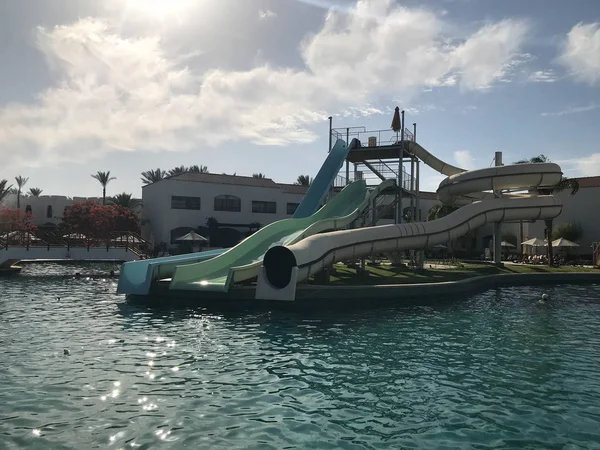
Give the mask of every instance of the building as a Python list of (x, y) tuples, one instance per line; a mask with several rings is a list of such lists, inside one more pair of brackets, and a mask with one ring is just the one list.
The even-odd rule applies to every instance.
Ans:
[(271, 179), (208, 173), (193, 173), (189, 172), (164, 179), (142, 187), (143, 212), (142, 217), (142, 236), (156, 245), (162, 244), (174, 248), (178, 243), (178, 238), (193, 230), (211, 238), (210, 246), (227, 247), (234, 245), (246, 236), (261, 227), (278, 220), (291, 218), (307, 190), (308, 186), (277, 183)]
[[(64, 211), (74, 203), (89, 200), (101, 202), (101, 198), (70, 197), (57, 195), (25, 196), (21, 194), (20, 204), (20, 208), (23, 213), (30, 212), (33, 216), (33, 222), (36, 226), (50, 228), (58, 226), (61, 222)], [(9, 194), (2, 203), (2, 207), (17, 208), (17, 194)]]
[[(43, 195), (37, 196), (21, 195), (20, 204), (20, 210), (24, 213), (30, 212), (33, 216), (33, 224), (40, 228), (55, 228), (61, 223), (64, 211), (75, 203), (87, 201), (102, 202), (102, 198), (96, 197), (71, 197), (56, 195)], [(17, 208), (17, 194), (9, 194), (0, 205), (9, 208)], [(141, 210), (141, 205), (133, 209), (139, 214)]]
[[(582, 229), (582, 233), (581, 238), (576, 241), (581, 246), (570, 250), (573, 254), (586, 255), (592, 255), (592, 243), (600, 241), (600, 200), (600, 176), (588, 177), (577, 178), (580, 188), (576, 195), (571, 196), (569, 190), (553, 194), (563, 200), (563, 209), (561, 215), (554, 219), (553, 224), (553, 228), (555, 229), (562, 224), (573, 222), (578, 223)], [(536, 237), (544, 239), (546, 236), (546, 229), (544, 221), (538, 221), (528, 225), (526, 240), (527, 239)]]

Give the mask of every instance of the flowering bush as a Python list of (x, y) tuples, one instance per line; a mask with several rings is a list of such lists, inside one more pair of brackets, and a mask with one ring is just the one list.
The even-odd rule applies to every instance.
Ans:
[(19, 208), (14, 208), (0, 207), (0, 233), (6, 233), (14, 231), (34, 231), (38, 229), (32, 222), (34, 217), (30, 212), (24, 213)]
[(85, 235), (100, 237), (107, 237), (112, 233), (117, 231), (130, 232), (139, 232), (139, 221), (135, 213), (128, 208), (118, 205), (101, 205), (91, 200), (74, 203), (71, 207), (65, 210), (63, 216), (61, 225), (64, 230), (70, 232), (81, 233)]

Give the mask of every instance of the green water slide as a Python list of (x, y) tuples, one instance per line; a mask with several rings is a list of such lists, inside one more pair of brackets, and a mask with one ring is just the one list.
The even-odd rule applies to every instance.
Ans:
[(365, 180), (351, 183), (329, 201), (318, 211), (309, 217), (285, 219), (268, 225), (224, 253), (212, 259), (192, 264), (177, 266), (170, 283), (170, 289), (185, 290), (227, 291), (231, 285), (257, 276), (261, 266), (263, 257), (267, 250), (274, 245), (291, 245), (309, 236), (323, 231), (344, 228), (356, 219), (379, 193), (394, 186), (395, 180), (386, 180), (374, 189), (368, 189)]

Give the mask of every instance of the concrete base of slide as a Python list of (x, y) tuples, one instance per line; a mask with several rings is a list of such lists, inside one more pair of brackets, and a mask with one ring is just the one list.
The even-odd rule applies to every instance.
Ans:
[[(457, 281), (436, 283), (404, 284), (352, 286), (296, 285), (294, 302), (277, 300), (278, 305), (322, 305), (324, 300), (329, 304), (339, 303), (343, 304), (368, 305), (375, 304), (379, 302), (406, 303), (416, 300), (429, 300), (456, 299), (457, 295), (463, 294), (467, 295), (493, 288), (515, 286), (538, 286), (564, 284), (600, 284), (600, 270), (596, 272), (540, 273), (532, 274), (505, 274), (478, 276)], [(179, 301), (196, 305), (214, 305), (220, 307), (226, 307), (230, 305), (239, 305), (244, 306), (266, 304), (272, 305), (276, 303), (271, 300), (254, 300), (257, 293), (255, 286), (244, 286), (236, 287), (227, 292), (212, 292), (198, 297), (197, 292), (169, 290), (168, 282), (160, 282), (149, 296), (129, 296), (133, 299), (165, 301), (167, 297), (170, 303)]]

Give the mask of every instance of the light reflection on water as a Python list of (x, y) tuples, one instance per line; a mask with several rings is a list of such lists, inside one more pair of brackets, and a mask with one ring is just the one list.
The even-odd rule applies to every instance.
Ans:
[[(600, 358), (600, 286), (499, 289), (464, 298), (406, 306), (294, 311), (210, 311), (192, 306), (166, 307), (130, 302), (115, 294), (116, 281), (107, 278), (75, 279), (63, 276), (65, 267), (28, 266), (21, 277), (0, 279), (0, 365), (1, 443), (8, 448), (256, 448), (468, 448), (474, 444), (510, 448), (588, 448), (600, 445)], [(114, 267), (72, 267), (66, 269), (97, 274), (109, 271)], [(552, 298), (546, 306), (536, 303), (544, 291)]]

